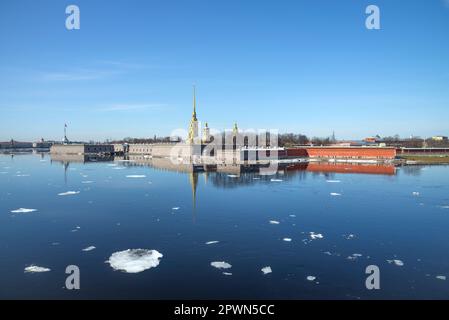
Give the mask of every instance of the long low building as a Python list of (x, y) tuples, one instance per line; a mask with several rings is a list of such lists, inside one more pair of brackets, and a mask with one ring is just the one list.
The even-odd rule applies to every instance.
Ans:
[(11, 140), (11, 141), (4, 142), (0, 142), (0, 149), (26, 149), (33, 148), (33, 143), (29, 142), (23, 142), (15, 141)]
[(114, 154), (114, 145), (110, 144), (63, 144), (59, 145), (53, 145), (50, 149), (50, 153), (55, 154)]

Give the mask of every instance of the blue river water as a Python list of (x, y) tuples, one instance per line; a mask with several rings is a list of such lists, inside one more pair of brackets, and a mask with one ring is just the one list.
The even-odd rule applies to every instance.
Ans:
[[(394, 171), (347, 170), (307, 169), (281, 170), (273, 176), (261, 176), (254, 172), (191, 172), (131, 161), (114, 160), (89, 162), (52, 159), (49, 154), (21, 154), (17, 155), (0, 155), (0, 299), (132, 299), (444, 299), (449, 299), (449, 216), (449, 166), (405, 167), (393, 168)], [(163, 255), (155, 265), (140, 272), (131, 273), (112, 267), (111, 255), (128, 249), (156, 250)], [(80, 271), (80, 290), (68, 290), (65, 285), (67, 265), (76, 265)], [(370, 265), (378, 266), (380, 290), (367, 290), (365, 268)], [(45, 268), (44, 272), (26, 272), (30, 266)], [(219, 262), (229, 268), (217, 268), (211, 262)], [(266, 274), (260, 270), (270, 266), (271, 272)]]

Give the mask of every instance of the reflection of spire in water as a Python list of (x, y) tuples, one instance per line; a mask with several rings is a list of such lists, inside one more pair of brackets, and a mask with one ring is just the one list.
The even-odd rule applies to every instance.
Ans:
[(67, 171), (70, 163), (69, 162), (65, 162), (63, 163), (64, 169), (64, 180), (66, 186), (67, 184)]
[(198, 173), (196, 172), (192, 172), (189, 174), (189, 178), (192, 192), (192, 211), (193, 219), (195, 222), (196, 206), (196, 192), (198, 181)]

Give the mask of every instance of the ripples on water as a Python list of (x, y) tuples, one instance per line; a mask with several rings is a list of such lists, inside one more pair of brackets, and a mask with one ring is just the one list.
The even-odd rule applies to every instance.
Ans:
[[(159, 159), (140, 161), (103, 161), (87, 162), (83, 159), (52, 159), (47, 155), (25, 154), (16, 156), (0, 155), (0, 298), (275, 298), (298, 299), (449, 298), (449, 287), (446, 278), (449, 272), (449, 166), (393, 168), (395, 167), (304, 164), (290, 166), (271, 176), (258, 175), (257, 170), (242, 173), (239, 166), (218, 167), (204, 172), (191, 172), (187, 166), (174, 169)], [(379, 266), (381, 275), (381, 290), (365, 290), (365, 267), (373, 264)], [(77, 265), (81, 271), (81, 289), (72, 291), (64, 289), (67, 265)]]

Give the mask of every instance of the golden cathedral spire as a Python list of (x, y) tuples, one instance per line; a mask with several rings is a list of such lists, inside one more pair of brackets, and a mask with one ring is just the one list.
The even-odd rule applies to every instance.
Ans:
[(193, 108), (192, 119), (197, 120), (196, 115), (196, 89), (194, 84), (193, 89)]
[(198, 136), (198, 122), (196, 114), (196, 89), (194, 85), (193, 88), (193, 110), (192, 117), (190, 121), (188, 136), (187, 142), (191, 144), (193, 144)]

